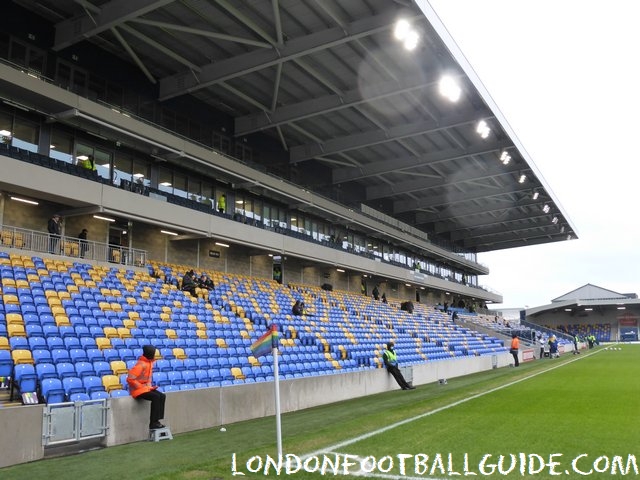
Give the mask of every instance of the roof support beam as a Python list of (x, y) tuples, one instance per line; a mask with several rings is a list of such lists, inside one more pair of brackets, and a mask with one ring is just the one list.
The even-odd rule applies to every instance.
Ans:
[(437, 81), (435, 77), (426, 79), (421, 76), (395, 81), (389, 81), (374, 86), (370, 90), (377, 93), (373, 96), (364, 96), (362, 90), (358, 88), (345, 92), (341, 95), (333, 94), (308, 100), (295, 104), (284, 106), (279, 108), (271, 114), (260, 113), (237, 118), (235, 122), (235, 130), (237, 135), (244, 135), (294, 122), (335, 111), (356, 106), (365, 103), (408, 92), (433, 86)]
[(502, 151), (510, 145), (507, 141), (494, 142), (477, 144), (463, 150), (457, 149), (449, 149), (436, 153), (427, 153), (422, 155), (380, 160), (358, 168), (352, 168), (338, 169), (333, 172), (333, 183), (335, 184), (358, 180), (373, 176), (390, 174), (392, 172), (407, 171), (426, 165), (435, 165), (440, 163), (463, 159), (471, 156), (480, 155), (486, 155)]
[[(443, 118), (441, 123), (430, 121), (395, 126), (386, 130), (380, 129), (333, 139), (321, 143), (301, 145), (291, 148), (290, 163), (297, 163), (318, 157), (371, 146), (415, 136), (432, 133), (468, 124), (475, 121), (466, 113)], [(488, 118), (489, 113), (477, 113), (484, 118)]]
[(418, 192), (435, 187), (452, 187), (467, 182), (474, 181), (480, 181), (514, 173), (521, 171), (523, 167), (516, 165), (505, 166), (498, 162), (496, 164), (486, 169), (466, 168), (450, 177), (432, 179), (430, 178), (414, 178), (410, 180), (389, 185), (370, 187), (366, 188), (366, 199), (371, 200), (401, 194), (406, 194), (414, 192)]
[[(350, 42), (358, 38), (369, 36), (379, 32), (391, 29), (397, 12), (392, 10), (379, 15), (358, 20), (348, 25), (347, 29), (335, 27), (290, 40), (280, 49), (252, 51), (232, 58), (202, 66), (202, 73), (197, 79), (192, 76), (190, 72), (184, 72), (160, 80), (160, 100), (164, 100), (196, 91), (236, 77), (299, 58), (346, 43)], [(416, 19), (424, 17), (416, 16)]]
[(489, 195), (486, 189), (480, 189), (473, 192), (462, 192), (452, 195), (439, 195), (417, 200), (405, 200), (393, 202), (393, 210), (395, 214), (411, 211), (418, 209), (424, 209), (443, 205), (450, 206), (458, 203), (474, 201), (478, 201), (486, 203), (487, 199), (529, 191), (531, 187), (520, 184), (517, 184), (497, 189), (495, 195)]
[(191, 34), (215, 39), (264, 48), (272, 48), (271, 44), (264, 42), (254, 40), (205, 30), (192, 28), (192, 27), (151, 20), (137, 18), (130, 21), (132, 23), (136, 23), (155, 27), (168, 30), (173, 30)]
[(176, 0), (113, 0), (99, 9), (92, 9), (95, 13), (94, 17), (85, 16), (64, 20), (56, 25), (55, 39), (53, 49), (58, 51), (110, 29), (125, 22), (146, 14), (171, 3)]
[[(423, 211), (416, 212), (414, 219), (416, 225), (420, 225), (450, 221), (457, 223), (467, 217), (476, 217), (480, 215), (495, 214), (499, 211), (497, 219), (503, 218), (499, 216), (508, 213), (511, 209), (525, 207), (539, 204), (539, 202), (530, 199), (515, 201), (507, 197), (501, 198), (497, 198), (493, 197), (495, 204), (489, 204), (485, 202), (481, 202), (468, 206), (463, 209), (458, 205), (452, 206), (448, 206), (434, 213)], [(441, 229), (438, 233), (444, 233)]]

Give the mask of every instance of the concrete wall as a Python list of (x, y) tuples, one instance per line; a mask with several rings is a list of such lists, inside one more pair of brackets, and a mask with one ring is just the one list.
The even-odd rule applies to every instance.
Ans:
[[(211, 388), (168, 393), (165, 413), (166, 423), (174, 434), (226, 425), (245, 420), (275, 415), (273, 381), (219, 388)], [(285, 413), (374, 394), (399, 388), (393, 378), (383, 369), (379, 369), (339, 374), (280, 381), (281, 412)], [(42, 431), (43, 405), (2, 408), (0, 412), (0, 468), (43, 458), (45, 453), (42, 443)], [(149, 403), (127, 397), (110, 399), (109, 430), (104, 445), (109, 446), (145, 440), (148, 434)], [(431, 362), (413, 367), (413, 384), (422, 385), (434, 382), (441, 378), (448, 379), (492, 369), (492, 356), (484, 356)], [(498, 367), (508, 366), (512, 359), (510, 354), (497, 355)]]

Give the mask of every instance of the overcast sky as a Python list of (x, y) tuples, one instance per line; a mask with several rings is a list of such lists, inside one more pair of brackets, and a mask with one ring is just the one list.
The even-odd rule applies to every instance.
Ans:
[(429, 0), (431, 4), (494, 100), (576, 228), (580, 239), (544, 245), (497, 251), (479, 255), (479, 261), (490, 267), (491, 275), (480, 277), (480, 283), (502, 294), (504, 308), (546, 305), (553, 299), (588, 283), (622, 293), (637, 293), (640, 273), (640, 220), (637, 207), (640, 181), (637, 142), (640, 137), (640, 0)]

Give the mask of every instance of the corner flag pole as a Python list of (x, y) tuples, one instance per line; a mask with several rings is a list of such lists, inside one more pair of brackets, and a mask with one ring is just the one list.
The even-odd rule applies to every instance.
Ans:
[(272, 325), (272, 353), (274, 360), (274, 382), (275, 404), (276, 427), (278, 459), (281, 459), (283, 454), (282, 451), (281, 422), (279, 383), (278, 353), (278, 348), (277, 344), (278, 340), (278, 335), (273, 333), (276, 333), (276, 326)]

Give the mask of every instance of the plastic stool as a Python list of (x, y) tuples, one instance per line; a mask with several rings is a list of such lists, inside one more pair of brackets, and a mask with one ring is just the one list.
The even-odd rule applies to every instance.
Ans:
[(149, 430), (149, 441), (157, 442), (163, 440), (172, 440), (173, 438), (170, 430), (167, 426), (162, 428)]

